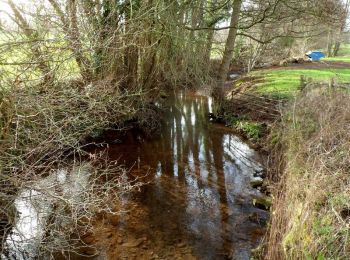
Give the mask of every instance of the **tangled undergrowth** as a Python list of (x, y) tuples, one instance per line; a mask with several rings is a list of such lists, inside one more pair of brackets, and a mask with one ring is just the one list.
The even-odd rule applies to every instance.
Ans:
[(6, 89), (1, 92), (0, 103), (0, 128), (1, 133), (0, 156), (0, 172), (1, 236), (3, 240), (1, 244), (1, 257), (10, 257), (14, 250), (14, 246), (28, 243), (28, 237), (13, 229), (20, 216), (14, 207), (14, 203), (24, 203), (34, 207), (41, 227), (35, 238), (38, 246), (34, 251), (19, 247), (16, 254), (21, 251), (22, 257), (45, 257), (58, 251), (79, 251), (82, 245), (80, 237), (90, 232), (91, 222), (96, 213), (107, 212), (114, 214), (115, 212), (106, 201), (114, 199), (124, 193), (140, 186), (141, 182), (127, 178), (127, 170), (115, 162), (106, 162), (106, 154), (91, 154), (83, 149), (89, 144), (87, 140), (99, 135), (106, 129), (123, 129), (123, 122), (140, 116), (139, 111), (145, 111), (145, 94), (140, 92), (121, 93), (118, 88), (101, 82), (95, 82), (84, 88), (74, 88), (59, 84), (43, 92), (34, 88)]
[[(275, 186), (270, 228), (267, 240), (267, 250), (265, 259), (348, 259), (350, 252), (350, 153), (350, 95), (342, 89), (332, 89), (315, 88), (303, 92), (283, 111), (282, 120), (270, 136), (270, 140), (278, 152), (274, 154), (275, 173), (279, 174), (279, 183)], [(270, 177), (276, 179), (275, 175)]]

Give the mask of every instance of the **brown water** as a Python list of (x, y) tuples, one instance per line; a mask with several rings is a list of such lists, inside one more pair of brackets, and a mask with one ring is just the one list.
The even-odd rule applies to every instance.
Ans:
[[(250, 259), (251, 249), (257, 246), (265, 230), (264, 226), (268, 213), (252, 206), (253, 197), (261, 196), (258, 190), (251, 188), (250, 182), (255, 172), (262, 170), (257, 154), (228, 128), (209, 121), (208, 114), (211, 110), (211, 100), (207, 97), (195, 95), (187, 92), (183, 92), (174, 97), (166, 100), (164, 110), (164, 121), (159, 135), (151, 139), (142, 137), (139, 132), (127, 131), (125, 136), (106, 149), (110, 160), (116, 160), (130, 168), (130, 175), (137, 177), (148, 176), (141, 180), (149, 182), (138, 191), (126, 194), (117, 202), (109, 202), (120, 212), (118, 215), (96, 216), (97, 220), (94, 226), (94, 233), (82, 238), (88, 244), (95, 245), (99, 250), (87, 247), (82, 253), (93, 256), (70, 255), (70, 259), (224, 259)], [(88, 176), (88, 168), (77, 174), (69, 174), (73, 179), (69, 178), (66, 171), (60, 170), (45, 179), (33, 183), (33, 188), (23, 189), (14, 203), (19, 214), (14, 230), (7, 238), (6, 244), (10, 252), (7, 257), (0, 254), (0, 258), (21, 259), (36, 259), (35, 255), (43, 232), (43, 225), (50, 209), (50, 202), (44, 194), (36, 192), (42, 186), (50, 186), (57, 182), (71, 194), (83, 188)]]
[(131, 167), (132, 176), (141, 176), (148, 174), (147, 178), (150, 182), (139, 191), (125, 197), (119, 206), (125, 211), (116, 217), (112, 217), (102, 223), (96, 234), (96, 240), (102, 251), (100, 258), (119, 259), (249, 259), (251, 249), (256, 247), (264, 232), (264, 223), (267, 217), (266, 212), (252, 206), (252, 198), (260, 195), (259, 191), (251, 188), (250, 183), (253, 173), (261, 168), (257, 154), (227, 127), (209, 122), (208, 114), (211, 110), (211, 100), (206, 97), (183, 92), (176, 97), (168, 100), (160, 136), (151, 140), (146, 140), (136, 134), (123, 142), (109, 147), (108, 152), (110, 158)]

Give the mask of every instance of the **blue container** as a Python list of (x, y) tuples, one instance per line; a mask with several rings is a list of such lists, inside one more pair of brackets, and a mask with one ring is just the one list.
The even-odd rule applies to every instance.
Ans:
[(313, 61), (319, 61), (320, 59), (325, 57), (326, 56), (323, 52), (319, 51), (311, 51), (307, 53), (306, 52), (306, 56), (307, 56)]

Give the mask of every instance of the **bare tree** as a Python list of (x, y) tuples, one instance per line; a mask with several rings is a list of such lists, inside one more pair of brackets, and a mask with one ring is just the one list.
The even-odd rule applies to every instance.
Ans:
[(216, 113), (220, 113), (222, 104), (224, 97), (224, 85), (233, 55), (237, 33), (241, 6), (242, 4), (242, 0), (234, 0), (232, 6), (232, 11), (229, 31), (225, 46), (225, 49), (221, 63), (218, 73), (218, 81), (217, 85), (213, 88), (213, 95), (216, 101)]
[(79, 31), (77, 17), (77, 5), (76, 0), (71, 0), (67, 1), (67, 7), (66, 5), (67, 14), (64, 13), (59, 4), (56, 0), (48, 0), (56, 12), (62, 24), (63, 30), (69, 40), (69, 44), (70, 50), (74, 53), (75, 59), (80, 69), (84, 81), (89, 82), (91, 78), (92, 74), (90, 61), (85, 57), (80, 37), (80, 33)]
[(12, 0), (8, 0), (8, 3), (12, 10), (14, 14), (13, 20), (17, 23), (20, 28), (29, 41), (32, 41), (31, 48), (33, 55), (36, 61), (35, 62), (37, 66), (41, 71), (44, 79), (44, 86), (48, 86), (52, 84), (54, 79), (53, 73), (50, 67), (49, 66), (48, 61), (44, 59), (44, 54), (40, 48), (40, 45), (36, 43), (39, 39), (38, 36), (38, 32), (34, 29), (31, 28), (29, 24), (19, 10), (16, 5)]
[(242, 0), (234, 0), (232, 6), (232, 11), (229, 31), (225, 46), (225, 50), (224, 53), (218, 73), (219, 83), (222, 87), (226, 79), (228, 70), (229, 70), (230, 63), (233, 56), (238, 27), (238, 23), (239, 19), (241, 6), (242, 4)]

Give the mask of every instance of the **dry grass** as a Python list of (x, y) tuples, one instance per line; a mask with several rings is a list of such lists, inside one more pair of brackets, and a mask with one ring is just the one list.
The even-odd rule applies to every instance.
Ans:
[[(348, 259), (350, 255), (350, 185), (350, 95), (340, 90), (312, 89), (314, 90), (302, 93), (285, 111), (278, 129), (270, 140), (279, 145), (278, 150), (283, 152), (284, 169), (274, 193), (274, 201), (271, 224), (267, 245), (266, 259)], [(281, 167), (282, 156), (275, 152), (275, 161)]]

